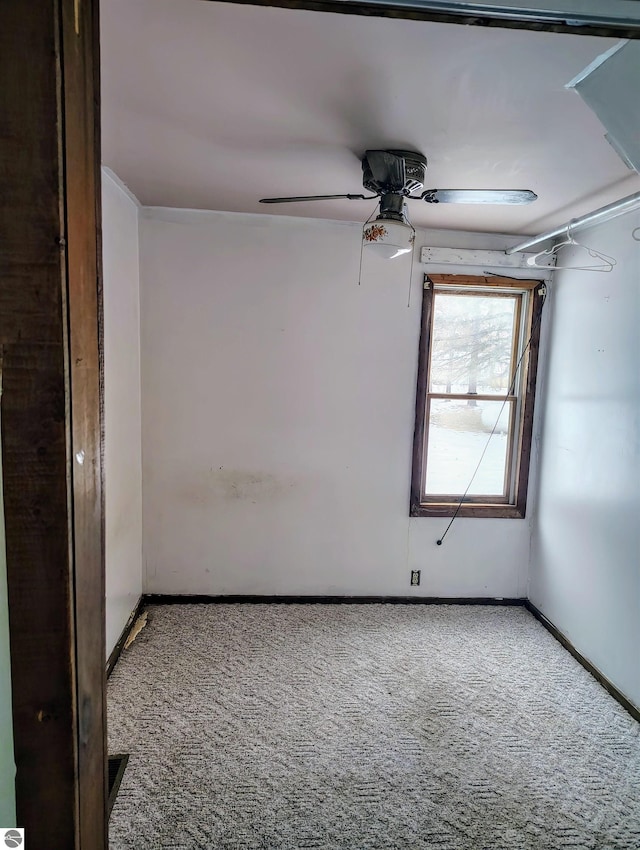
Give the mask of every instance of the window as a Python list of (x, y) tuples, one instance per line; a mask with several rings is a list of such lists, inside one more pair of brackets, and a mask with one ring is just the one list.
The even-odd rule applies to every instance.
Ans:
[(419, 359), (411, 501), (411, 516), (452, 516), (462, 501), (457, 515), (483, 517), (525, 517), (541, 312), (545, 288), (541, 282), (497, 277), (472, 277), (457, 275), (432, 275), (425, 278)]

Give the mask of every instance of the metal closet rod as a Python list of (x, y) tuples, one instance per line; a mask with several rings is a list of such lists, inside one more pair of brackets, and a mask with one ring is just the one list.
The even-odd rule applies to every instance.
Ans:
[(611, 203), (583, 216), (572, 220), (566, 224), (527, 240), (507, 249), (505, 253), (508, 255), (525, 250), (546, 241), (550, 240), (567, 233), (570, 226), (572, 232), (578, 229), (585, 228), (614, 218), (640, 208), (640, 192), (636, 192), (615, 202)]

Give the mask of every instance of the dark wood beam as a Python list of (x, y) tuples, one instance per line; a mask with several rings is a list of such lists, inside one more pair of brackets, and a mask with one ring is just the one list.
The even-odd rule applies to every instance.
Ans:
[(17, 815), (31, 850), (54, 848), (106, 849), (106, 776), (104, 706), (104, 593), (100, 403), (98, 336), (100, 304), (99, 273), (98, 92), (97, 3), (90, 0), (5, 0), (0, 5), (0, 211), (0, 344), (2, 352), (2, 446), (11, 652)]

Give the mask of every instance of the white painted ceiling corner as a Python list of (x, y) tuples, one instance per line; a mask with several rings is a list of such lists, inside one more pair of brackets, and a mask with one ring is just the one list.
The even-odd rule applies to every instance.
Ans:
[(626, 166), (640, 173), (640, 42), (627, 40), (620, 43), (599, 57), (566, 86), (578, 92), (586, 107), (590, 108), (605, 130), (604, 137)]
[(142, 204), (126, 183), (110, 168), (102, 164), (101, 168), (102, 174), (106, 177), (123, 192), (133, 204), (140, 208), (142, 207)]
[(568, 89), (573, 89), (611, 57), (627, 44), (629, 40), (622, 40), (606, 51), (597, 57), (583, 70), (569, 82), (564, 87)]

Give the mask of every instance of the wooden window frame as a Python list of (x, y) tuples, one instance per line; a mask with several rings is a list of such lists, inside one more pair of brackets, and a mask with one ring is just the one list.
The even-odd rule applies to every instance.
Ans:
[[(508, 277), (431, 274), (425, 275), (424, 284), (419, 352), (410, 508), (410, 516), (447, 517), (454, 516), (493, 518), (524, 518), (526, 514), (527, 495), (531, 450), (540, 332), (540, 319), (544, 298), (544, 280), (516, 280)], [(427, 411), (429, 395), (443, 395), (438, 393), (429, 394), (427, 387), (431, 338), (433, 295), (437, 287), (445, 287), (451, 291), (474, 291), (499, 289), (530, 293), (526, 314), (519, 319), (524, 322), (524, 341), (531, 339), (521, 364), (520, 391), (513, 404), (521, 403), (521, 412), (515, 434), (518, 449), (512, 455), (516, 463), (514, 488), (511, 500), (500, 496), (489, 500), (485, 497), (467, 496), (461, 506), (459, 496), (440, 501), (427, 500), (422, 493), (426, 473)], [(461, 394), (446, 394), (447, 398)], [(483, 395), (473, 397), (482, 400)]]

